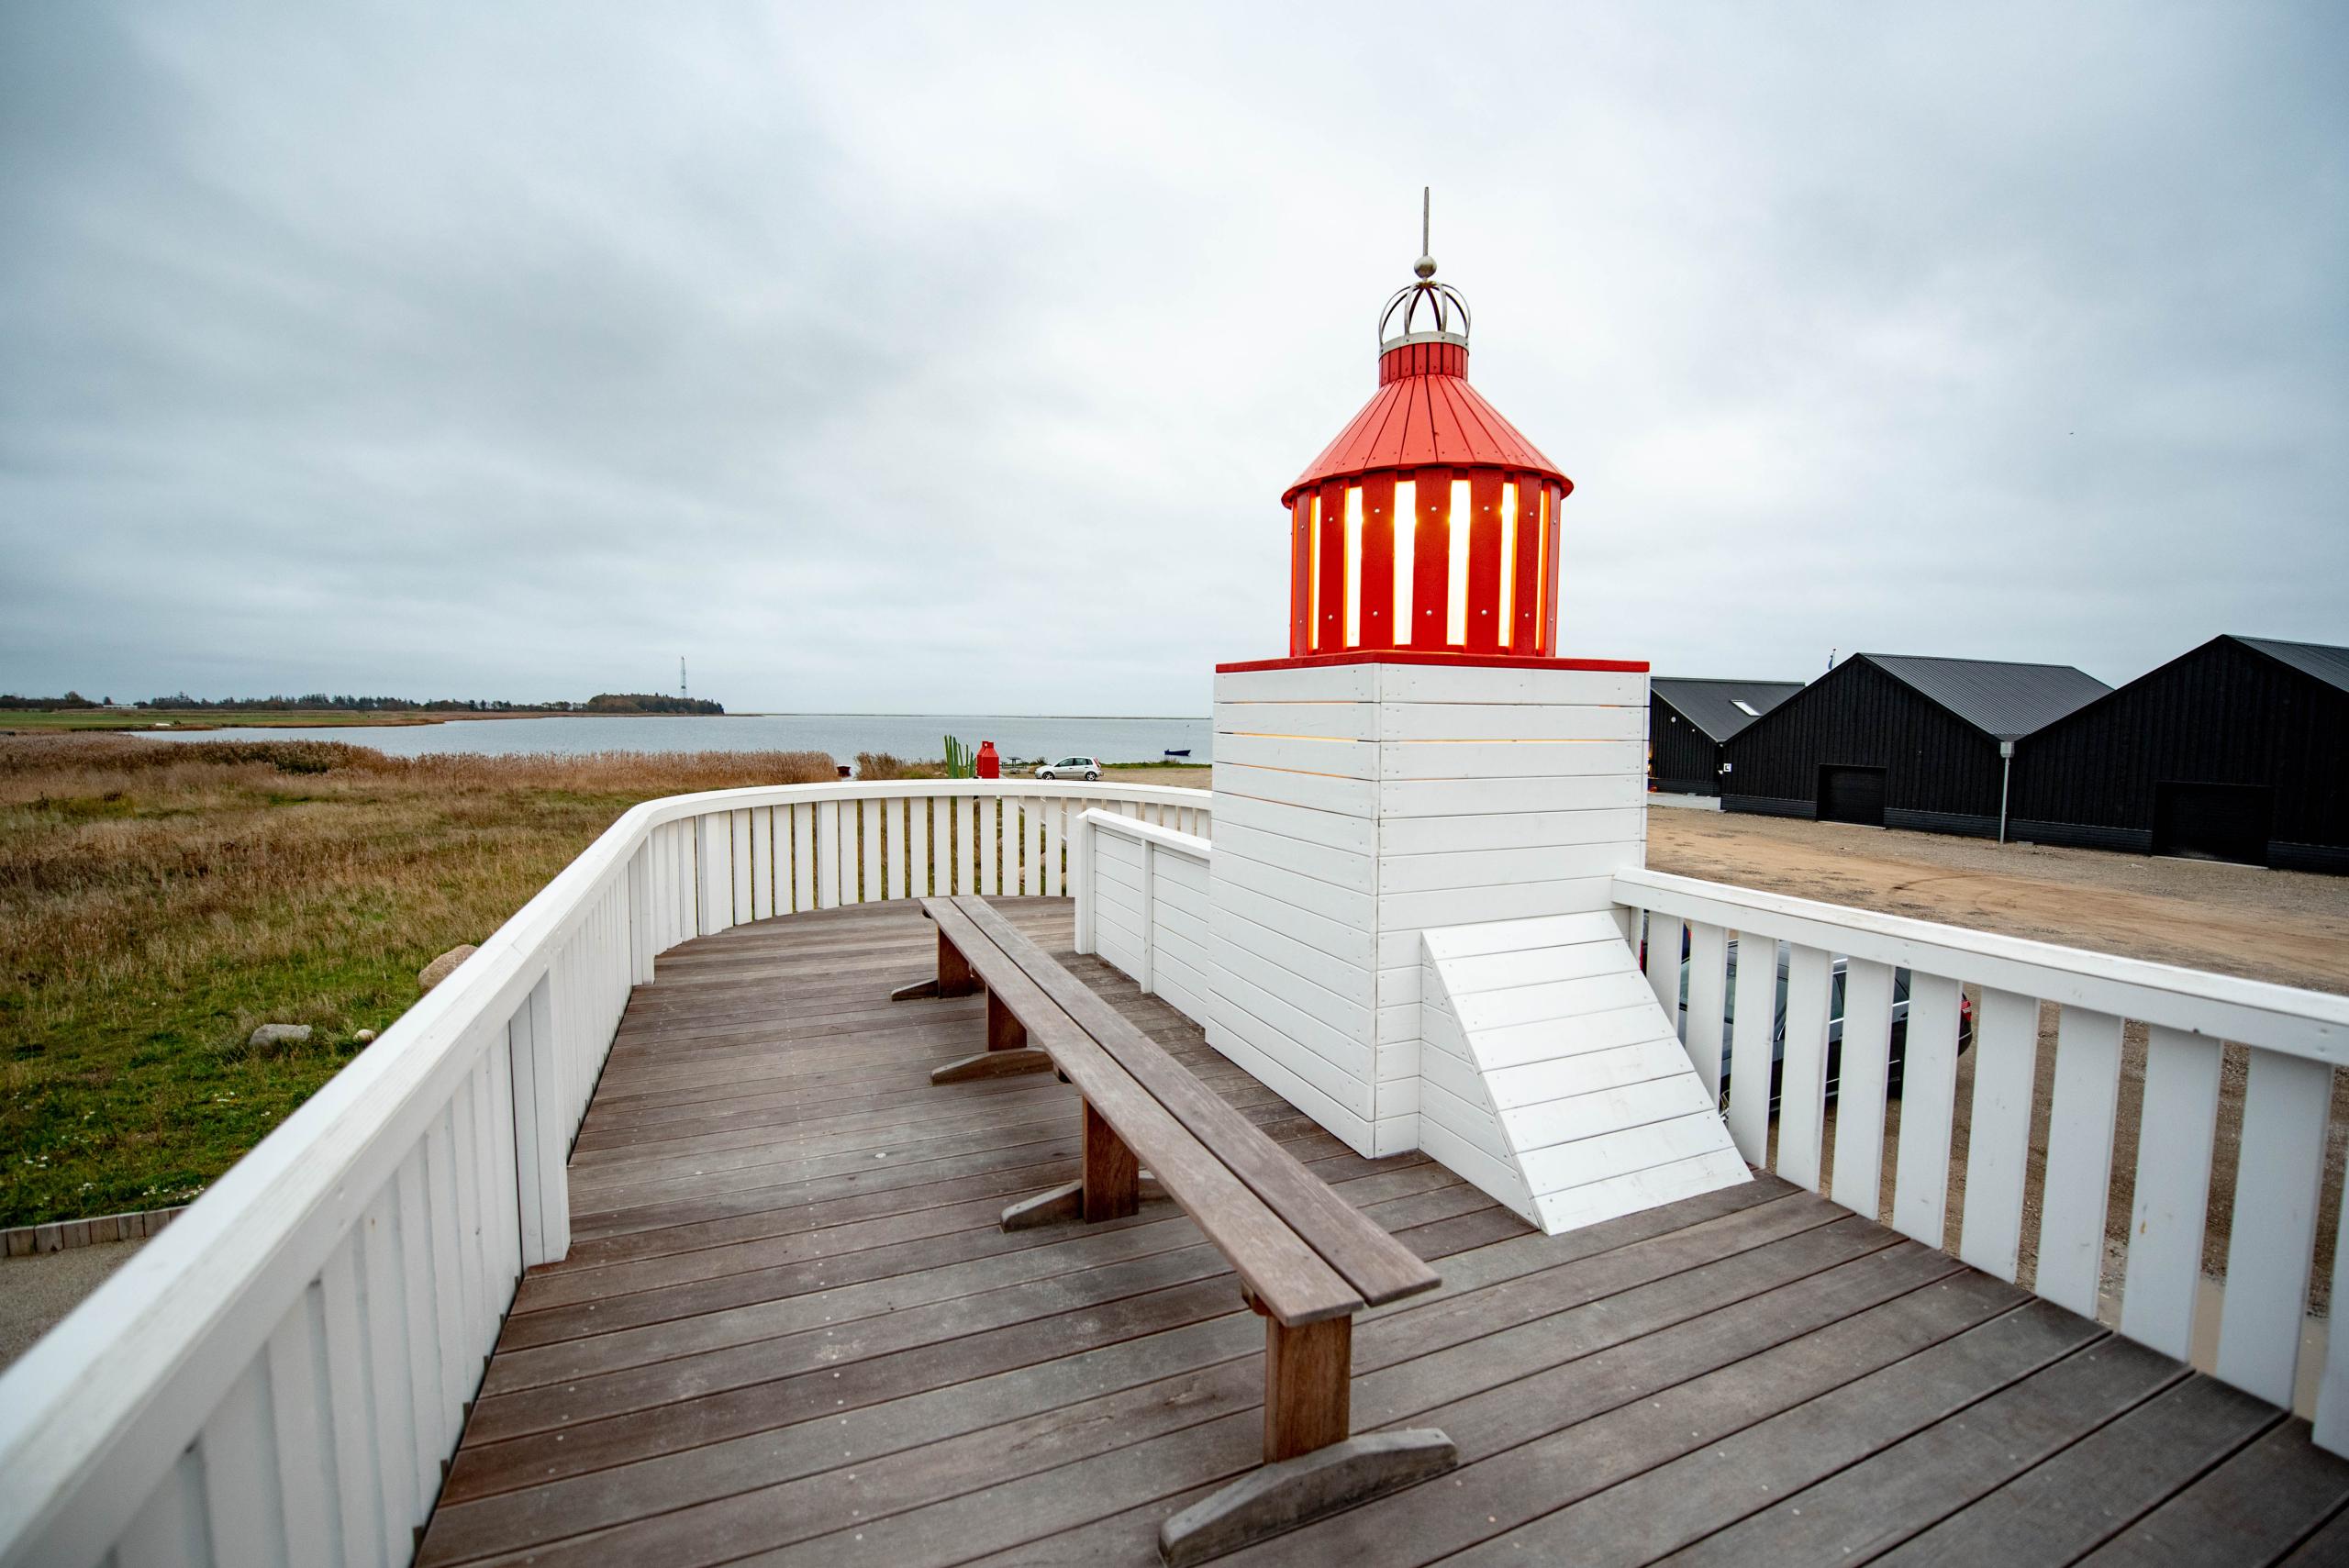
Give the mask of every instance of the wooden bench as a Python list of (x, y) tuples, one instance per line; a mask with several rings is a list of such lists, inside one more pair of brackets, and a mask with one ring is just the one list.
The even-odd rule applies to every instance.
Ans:
[(1457, 1451), (1443, 1432), (1430, 1429), (1353, 1437), (1350, 1430), (1351, 1331), (1353, 1313), (1433, 1288), (1441, 1282), (1427, 1263), (1320, 1181), (1163, 1049), (978, 897), (923, 899), (939, 938), (938, 976), (895, 992), (900, 997), (988, 993), (986, 1051), (933, 1072), (939, 1084), (1052, 1068), (1082, 1095), (1082, 1179), (1006, 1209), (1006, 1229), (1072, 1215), (1095, 1222), (1136, 1212), (1146, 1170), (1232, 1263), (1246, 1304), (1265, 1318), (1264, 1468), (1164, 1521), (1160, 1550), (1170, 1565), (1195, 1562), (1453, 1468)]

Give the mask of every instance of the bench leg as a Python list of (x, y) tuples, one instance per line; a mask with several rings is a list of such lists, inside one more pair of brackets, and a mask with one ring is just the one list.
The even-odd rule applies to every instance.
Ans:
[(1140, 1201), (1140, 1172), (1136, 1155), (1087, 1100), (1082, 1103), (1083, 1214), (1088, 1223), (1125, 1217), (1138, 1212)]
[(1172, 1568), (1182, 1568), (1248, 1546), (1363, 1501), (1441, 1474), (1457, 1465), (1457, 1447), (1440, 1429), (1423, 1429), (1349, 1437), (1351, 1316), (1290, 1328), (1266, 1315), (1264, 1466), (1163, 1522), (1159, 1540), (1162, 1558)]
[(1294, 1327), (1286, 1326), (1266, 1316), (1264, 1457), (1268, 1463), (1286, 1460), (1345, 1440), (1350, 1432), (1351, 1315)]
[(986, 1049), (991, 1051), (1021, 1050), (1027, 1047), (1028, 1030), (991, 990), (986, 997)]
[[(992, 990), (988, 992), (986, 1006), (986, 1051), (932, 1070), (930, 1079), (935, 1085), (1048, 1070), (1053, 1066), (1049, 1052), (1028, 1046), (1028, 1030)], [(941, 966), (946, 953), (952, 951), (941, 933)]]
[(980, 985), (974, 972), (944, 931), (938, 932), (938, 973), (934, 979), (915, 982), (894, 989), (889, 995), (891, 1000), (958, 996), (971, 994)]

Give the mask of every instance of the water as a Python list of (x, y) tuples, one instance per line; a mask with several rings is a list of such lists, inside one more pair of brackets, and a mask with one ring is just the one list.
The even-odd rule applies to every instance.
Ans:
[(1212, 724), (1204, 717), (1089, 717), (800, 714), (727, 716), (593, 716), (472, 720), (387, 727), (254, 727), (135, 733), (169, 740), (321, 740), (371, 747), (391, 755), (565, 753), (606, 751), (821, 751), (848, 764), (862, 751), (887, 751), (907, 760), (936, 760), (943, 757), (942, 736), (952, 733), (975, 750), (981, 740), (993, 740), (1002, 756), (1027, 759), (1087, 754), (1108, 762), (1155, 762), (1170, 748), (1189, 748), (1194, 763), (1210, 761)]

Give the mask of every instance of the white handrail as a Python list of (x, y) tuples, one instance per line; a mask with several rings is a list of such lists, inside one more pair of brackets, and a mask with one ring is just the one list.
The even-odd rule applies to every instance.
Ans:
[[(1206, 870), (1213, 855), (1210, 840), (1101, 810), (1088, 810), (1079, 818), (1073, 840), (1072, 869), (1075, 901), (1075, 951), (1096, 954), (1133, 979), (1143, 993), (1161, 995), (1195, 1021), (1205, 1023), (1212, 965), (1205, 938)], [(1118, 873), (1105, 873), (1104, 837), (1132, 846), (1125, 866), (1131, 879), (1112, 895), (1104, 888)], [(1171, 856), (1197, 873), (1190, 883), (1160, 874), (1162, 857)], [(1161, 976), (1161, 951), (1174, 949), (1166, 975)], [(1106, 901), (1115, 912), (1107, 923), (1100, 917)]]
[[(2026, 1240), (2035, 1240), (2037, 1294), (2093, 1317), (2106, 1290), (2106, 1240), (2125, 1029), (2146, 1028), (2146, 1061), (2135, 1180), (2121, 1285), (2121, 1331), (2173, 1356), (2188, 1356), (2199, 1306), (2224, 1043), (2246, 1047), (2249, 1060), (2214, 1374), (2276, 1405), (2293, 1405), (2324, 1164), (2332, 1068), (2349, 1059), (2349, 998), (1645, 871), (1617, 874), (1614, 896), (1636, 922), (1644, 912), (1648, 976), (1702, 1077), (1725, 1088), (1729, 1130), (1750, 1162), (1765, 1163), (1774, 1108), (1777, 1173), (1876, 1218), (1887, 1154), (1895, 1154), (1892, 1225), (1928, 1245), (1943, 1245), (1950, 1201), (1958, 1051), (1975, 1051), (1958, 1256), (2014, 1282)], [(2027, 1239), (2025, 1202), (2043, 1003), (2058, 1008), (2040, 1228)], [(2313, 1409), (2318, 1444), (2349, 1453), (2349, 1335), (2332, 1337)], [(1901, 1040), (1903, 1082), (1896, 1151), (1886, 1137), (1891, 1040)], [(1832, 1168), (1824, 1147), (1824, 1096), (1830, 1051), (1840, 1064)], [(2349, 1291), (2349, 1247), (2336, 1247), (2333, 1292)], [(1980, 996), (1970, 1038), (1961, 1035), (1967, 985)], [(1732, 931), (1741, 950), (1732, 997), (1725, 974)], [(1839, 956), (1843, 962), (1842, 1018), (1830, 1006)], [(1896, 971), (1910, 974), (1905, 1014), (1895, 1004)]]
[(655, 954), (692, 937), (778, 911), (936, 891), (1061, 891), (1067, 817), (1098, 802), (1195, 827), (1208, 821), (1208, 793), (1164, 786), (1009, 780), (919, 780), (753, 787), (667, 797), (632, 806), (487, 940), (0, 1378), (0, 1564), (98, 1563), (118, 1548), (205, 1549), (212, 1561), (407, 1562), (523, 1265), (562, 1256), (569, 1244), (564, 1162), (632, 984), (651, 978)]

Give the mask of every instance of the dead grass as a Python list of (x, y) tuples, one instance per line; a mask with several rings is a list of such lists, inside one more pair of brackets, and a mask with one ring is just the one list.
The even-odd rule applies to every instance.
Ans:
[[(160, 743), (113, 736), (0, 738), (0, 1225), (184, 1202), (348, 1061), (359, 1029), (381, 1029), (417, 998), (416, 971), (447, 947), (484, 939), (631, 803), (700, 789), (833, 779), (834, 764), (819, 752), (388, 757), (360, 747), (317, 741)], [(240, 1044), (257, 1023), (310, 1023), (312, 1045), (272, 1057), (248, 1057)]]

